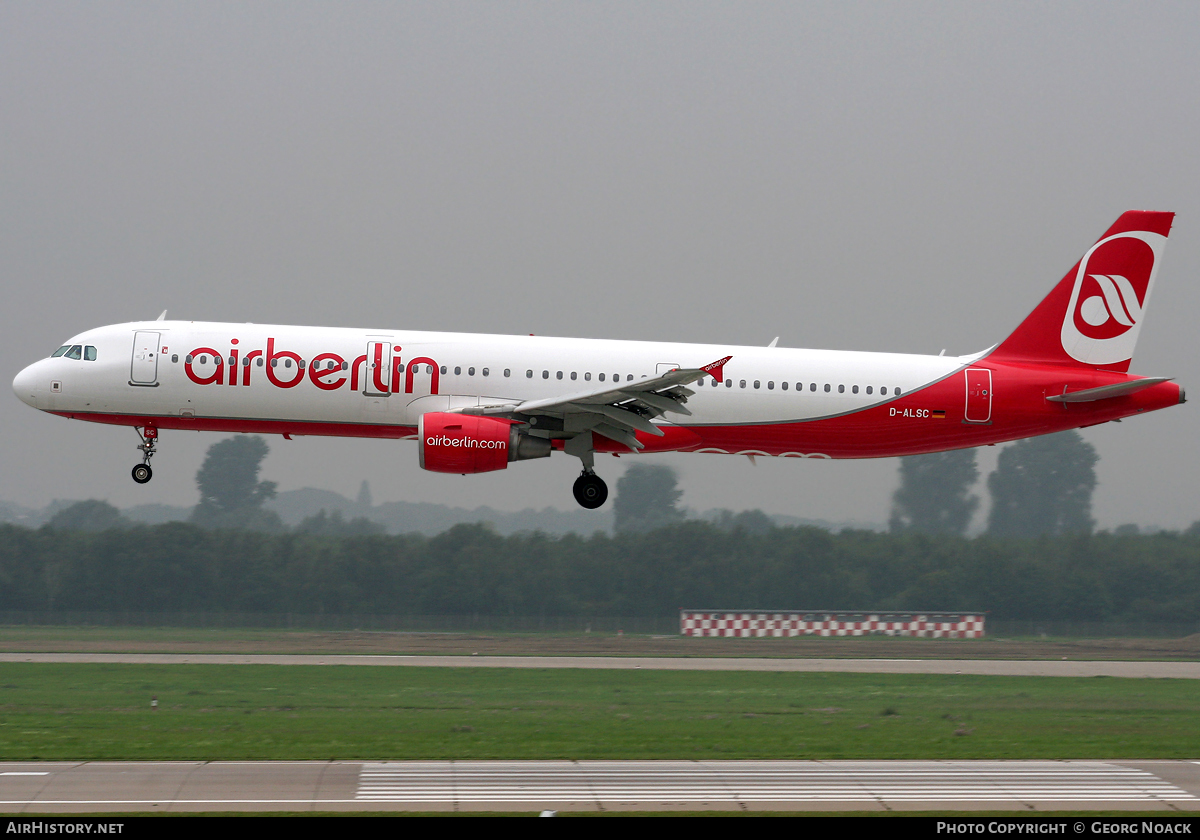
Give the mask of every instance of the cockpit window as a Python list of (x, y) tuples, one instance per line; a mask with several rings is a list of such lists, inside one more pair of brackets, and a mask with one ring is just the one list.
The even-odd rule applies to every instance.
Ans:
[(82, 345), (72, 345), (65, 355), (66, 358), (77, 360), (81, 359), (82, 355)]
[(85, 346), (84, 353), (84, 359), (88, 361), (95, 361), (97, 358), (97, 347), (88, 345), (90, 346)]
[(65, 354), (71, 347), (71, 345), (64, 345), (59, 348), (53, 353), (51, 358), (56, 358), (61, 356)]

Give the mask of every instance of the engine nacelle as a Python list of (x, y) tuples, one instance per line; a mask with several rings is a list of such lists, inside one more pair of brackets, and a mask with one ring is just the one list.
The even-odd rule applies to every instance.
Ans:
[(522, 433), (520, 423), (485, 416), (432, 412), (421, 415), (418, 424), (419, 450), (419, 465), (426, 470), (445, 473), (470, 474), (505, 469), (510, 461), (547, 457), (552, 453), (549, 439), (533, 437)]

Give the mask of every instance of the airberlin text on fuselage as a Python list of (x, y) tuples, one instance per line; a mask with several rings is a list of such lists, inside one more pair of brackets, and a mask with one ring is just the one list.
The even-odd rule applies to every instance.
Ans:
[[(364, 384), (361, 380), (364, 374), (370, 373), (372, 387), (378, 393), (400, 393), (400, 369), (405, 365), (399, 353), (385, 360), (383, 343), (373, 344), (374, 356), (360, 355), (348, 364), (343, 356), (328, 352), (317, 354), (306, 362), (295, 352), (276, 349), (275, 338), (267, 338), (266, 350), (252, 350), (243, 354), (236, 338), (230, 340), (231, 348), (225, 355), (210, 347), (196, 347), (184, 359), (184, 369), (187, 376), (194, 384), (207, 385), (251, 386), (254, 368), (261, 367), (266, 379), (272, 386), (287, 389), (300, 385), (306, 378), (319, 389), (327, 391), (337, 390), (349, 382), (350, 390), (357, 391)], [(427, 365), (432, 394), (439, 394), (440, 368), (432, 358), (420, 357), (408, 364), (404, 379), (404, 393), (413, 393), (415, 376), (421, 363)], [(197, 360), (207, 361), (208, 356), (212, 356), (213, 370), (207, 373), (198, 373), (194, 367)], [(391, 374), (384, 378), (385, 370)]]

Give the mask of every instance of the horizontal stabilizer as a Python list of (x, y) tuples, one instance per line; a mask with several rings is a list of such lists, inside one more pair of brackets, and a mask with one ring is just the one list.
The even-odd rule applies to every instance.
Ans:
[(1149, 377), (1078, 391), (1047, 397), (1049, 401), (1068, 403), (1090, 402), (1128, 395), (1163, 382), (1170, 381), (1171, 377)]

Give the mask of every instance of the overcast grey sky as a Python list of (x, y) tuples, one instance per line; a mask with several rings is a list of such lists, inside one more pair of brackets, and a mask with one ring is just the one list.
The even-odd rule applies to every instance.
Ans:
[[(1200, 310), (1200, 4), (1192, 3), (365, 3), (0, 3), (0, 8), (0, 361), (9, 378), (75, 331), (158, 315), (196, 319), (762, 344), (779, 334), (783, 346), (961, 354), (1000, 341), (1124, 209), (1176, 210), (1178, 215), (1131, 370), (1175, 377), (1200, 396), (1196, 317)], [(215, 435), (164, 432), (152, 484), (138, 488), (127, 475), (137, 456), (133, 431), (57, 419), (28, 409), (11, 394), (0, 400), (0, 498), (36, 506), (56, 498), (105, 498), (116, 504), (195, 502), (194, 472)], [(563, 456), (471, 478), (421, 472), (413, 443), (272, 438), (266, 474), (284, 489), (320, 485), (352, 495), (367, 477), (378, 500), (422, 500), (507, 509), (573, 505), (568, 488), (579, 463)], [(895, 460), (825, 462), (672, 455), (655, 458), (679, 469), (688, 506), (748, 508), (812, 517), (885, 521), (896, 478)], [(1103, 527), (1130, 521), (1178, 528), (1200, 518), (1200, 451), (1194, 405), (1083, 432), (1101, 453), (1095, 514)], [(597, 464), (611, 481), (632, 459)], [(981, 452), (985, 472), (995, 463), (995, 448)]]

